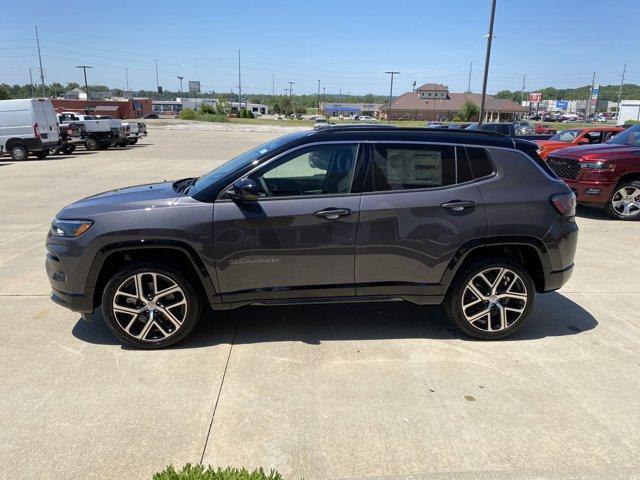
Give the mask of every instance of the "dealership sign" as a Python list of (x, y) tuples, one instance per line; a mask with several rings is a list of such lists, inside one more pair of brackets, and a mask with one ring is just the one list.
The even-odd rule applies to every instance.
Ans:
[(188, 84), (188, 88), (189, 92), (198, 93), (201, 91), (200, 88), (200, 81), (189, 81)]
[(534, 103), (540, 103), (542, 100), (542, 93), (540, 92), (533, 92), (529, 93), (529, 102)]
[(565, 110), (568, 108), (568, 101), (566, 100), (558, 100), (560, 101), (556, 101), (556, 108), (560, 109)]

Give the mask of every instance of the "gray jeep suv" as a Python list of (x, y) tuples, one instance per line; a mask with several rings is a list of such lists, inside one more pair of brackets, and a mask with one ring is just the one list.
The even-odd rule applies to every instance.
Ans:
[(259, 304), (404, 300), (420, 304), (441, 304), (460, 331), (481, 339), (502, 338), (518, 330), (531, 313), (536, 293), (556, 290), (571, 276), (577, 239), (574, 193), (537, 157), (535, 144), (493, 133), (363, 126), (339, 127), (288, 135), (252, 149), (200, 177), (124, 188), (95, 195), (64, 207), (54, 220), (47, 238), (46, 270), (53, 290), (52, 300), (76, 312), (90, 313), (100, 305), (108, 326), (119, 340), (143, 348), (159, 348), (179, 342), (192, 330), (205, 306), (220, 309)]

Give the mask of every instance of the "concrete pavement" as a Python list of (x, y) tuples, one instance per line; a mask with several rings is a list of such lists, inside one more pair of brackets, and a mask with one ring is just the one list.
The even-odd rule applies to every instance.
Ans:
[(636, 279), (640, 270), (640, 222), (614, 222), (597, 211), (580, 210), (578, 220), (581, 230), (574, 277), (562, 291), (538, 297), (534, 316), (516, 336), (495, 343), (464, 339), (453, 330), (439, 308), (400, 303), (246, 308), (205, 317), (186, 342), (176, 348), (150, 352), (121, 348), (97, 315), (88, 321), (51, 303), (43, 266), (44, 238), (51, 218), (65, 203), (117, 186), (196, 175), (205, 172), (231, 156), (275, 136), (275, 132), (169, 130), (156, 128), (136, 147), (16, 163), (5, 157), (0, 160), (0, 184), (3, 194), (0, 228), (0, 315), (4, 328), (0, 341), (0, 468), (6, 478), (148, 478), (169, 463), (203, 462), (215, 465), (275, 468), (289, 478), (595, 479), (640, 478), (640, 383), (640, 287)]

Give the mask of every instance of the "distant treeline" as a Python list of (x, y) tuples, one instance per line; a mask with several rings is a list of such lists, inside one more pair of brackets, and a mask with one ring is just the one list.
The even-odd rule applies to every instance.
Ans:
[[(534, 91), (543, 93), (543, 99), (554, 100), (586, 100), (590, 93), (591, 85), (581, 87), (562, 89), (557, 89), (553, 87), (547, 87)], [(607, 85), (605, 86), (600, 86), (599, 99), (613, 101), (617, 101), (620, 85)], [(640, 85), (634, 84), (624, 84), (622, 91), (622, 99), (624, 100), (640, 98)], [(517, 91), (503, 90), (494, 95), (499, 98), (510, 99), (520, 103), (522, 96), (522, 91)], [(524, 91), (524, 100), (528, 99), (528, 91)]]

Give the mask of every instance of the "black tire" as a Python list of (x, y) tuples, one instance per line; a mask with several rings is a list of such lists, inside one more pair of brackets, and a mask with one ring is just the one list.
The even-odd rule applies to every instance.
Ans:
[(29, 152), (27, 148), (23, 145), (17, 144), (19, 145), (14, 145), (10, 148), (10, 152), (11, 158), (15, 161), (20, 161), (27, 160)]
[[(535, 286), (530, 274), (518, 263), (506, 258), (492, 258), (474, 262), (464, 267), (462, 271), (459, 271), (449, 289), (443, 305), (445, 311), (457, 329), (469, 336), (480, 339), (487, 340), (503, 338), (516, 332), (525, 322), (530, 315), (534, 304), (535, 296)], [(505, 268), (518, 275), (523, 283), (517, 282), (516, 288), (520, 286), (521, 293), (526, 295), (526, 304), (522, 306), (522, 301), (506, 299), (506, 302), (515, 302), (507, 306), (513, 308), (525, 307), (519, 317), (515, 318), (516, 313), (512, 311), (507, 315), (512, 316), (512, 321), (507, 323), (507, 328), (488, 330), (487, 323), (493, 327), (499, 327), (499, 307), (490, 305), (490, 301), (480, 302), (475, 307), (479, 313), (489, 308), (489, 316), (477, 320), (477, 326), (471, 323), (465, 316), (463, 309), (463, 295), (471, 293), (466, 291), (468, 284), (480, 273), (492, 269)], [(504, 282), (509, 282), (514, 276), (504, 276)], [(474, 301), (474, 296), (465, 297), (465, 301)]]
[(85, 148), (90, 151), (95, 151), (99, 149), (100, 148), (100, 144), (98, 141), (95, 137), (89, 137), (85, 142)]
[(122, 141), (117, 144), (118, 146), (122, 148), (128, 146), (128, 141), (124, 140), (126, 141)]
[(129, 141), (130, 146), (131, 145), (133, 145), (137, 144), (138, 140), (138, 138), (134, 138)]
[[(640, 208), (632, 207), (634, 209), (627, 216), (621, 212), (617, 211), (613, 204), (614, 200), (621, 198), (619, 192), (623, 189), (629, 189), (634, 188), (640, 190), (640, 181), (636, 180), (627, 180), (619, 183), (615, 188), (606, 205), (605, 210), (609, 217), (614, 218), (614, 219), (627, 221), (640, 219)], [(634, 198), (640, 202), (640, 194)]]
[[(190, 281), (177, 270), (165, 265), (154, 263), (140, 263), (124, 267), (116, 272), (107, 283), (102, 295), (102, 312), (108, 327), (119, 340), (132, 346), (145, 349), (157, 349), (169, 346), (177, 343), (184, 339), (193, 329), (199, 320), (201, 310), (202, 299)], [(138, 274), (142, 274), (142, 283), (150, 289), (152, 284), (147, 282), (151, 273), (158, 274), (171, 280), (182, 290), (178, 299), (184, 298), (186, 310), (181, 324), (168, 336), (161, 338), (153, 338), (154, 334), (163, 335), (160, 329), (160, 322), (164, 325), (165, 330), (169, 331), (173, 326), (163, 314), (155, 313), (157, 321), (156, 326), (152, 326), (142, 340), (124, 330), (123, 324), (131, 321), (133, 314), (114, 312), (113, 302), (119, 288), (132, 277)], [(146, 315), (140, 314), (129, 330), (133, 333), (147, 325), (149, 314), (147, 309)], [(119, 296), (117, 302), (120, 302), (127, 297)], [(180, 315), (174, 308), (173, 314)], [(163, 297), (163, 296), (158, 302), (158, 308)], [(142, 333), (142, 329), (137, 333)]]
[(76, 147), (75, 145), (67, 145), (63, 147), (62, 151), (63, 153), (68, 155), (73, 153), (75, 151)]
[(45, 149), (35, 153), (35, 156), (39, 159), (43, 159), (47, 157), (50, 153), (50, 151), (49, 149)]

